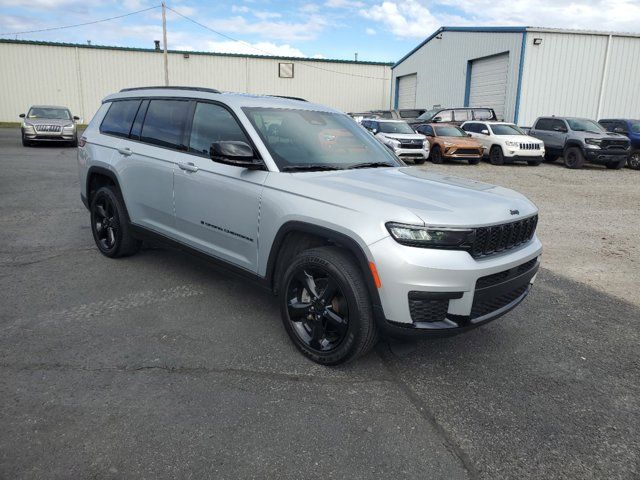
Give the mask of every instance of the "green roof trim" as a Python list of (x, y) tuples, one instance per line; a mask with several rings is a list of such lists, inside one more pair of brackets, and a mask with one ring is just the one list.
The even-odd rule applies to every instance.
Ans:
[[(202, 55), (226, 57), (268, 59), (311, 62), (355, 64), (366, 65), (393, 66), (393, 62), (383, 62), (361, 61), (337, 59), (325, 59), (302, 57), (280, 56), (246, 54), (228, 53), (222, 53), (198, 51), (178, 50), (168, 50), (168, 53), (177, 54)], [(0, 43), (32, 45), (59, 47), (73, 47), (91, 49), (141, 52), (162, 53), (154, 49), (134, 47), (124, 47), (100, 45), (94, 45), (56, 42), (28, 40), (0, 39)]]

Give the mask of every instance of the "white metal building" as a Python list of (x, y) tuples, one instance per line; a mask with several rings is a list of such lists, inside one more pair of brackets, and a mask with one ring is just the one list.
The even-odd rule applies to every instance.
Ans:
[(500, 117), (527, 127), (540, 115), (568, 115), (592, 118), (617, 117), (640, 118), (640, 35), (617, 33), (563, 30), (526, 27), (442, 27), (395, 64), (392, 68), (392, 104), (399, 108), (419, 108), (469, 106), (492, 106)]
[[(106, 95), (127, 87), (164, 85), (163, 53), (153, 49), (140, 49), (11, 40), (0, 40), (0, 121), (16, 122), (31, 104), (53, 104), (66, 105), (86, 123), (90, 120)], [(170, 51), (168, 57), (170, 85), (208, 87), (227, 91), (300, 97), (345, 111), (357, 111), (390, 108), (391, 64), (387, 63), (283, 57), (273, 57), (215, 53)]]

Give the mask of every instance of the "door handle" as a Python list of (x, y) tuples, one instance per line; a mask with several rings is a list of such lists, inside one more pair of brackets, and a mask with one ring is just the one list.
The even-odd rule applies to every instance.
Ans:
[(118, 152), (122, 155), (125, 156), (129, 156), (133, 153), (131, 149), (127, 147), (123, 148), (118, 148)]
[(190, 162), (188, 163), (178, 163), (179, 168), (186, 171), (191, 172), (196, 172), (200, 169), (194, 164)]

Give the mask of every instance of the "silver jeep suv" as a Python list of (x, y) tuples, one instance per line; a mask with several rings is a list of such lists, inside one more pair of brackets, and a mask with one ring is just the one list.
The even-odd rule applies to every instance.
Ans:
[(130, 88), (107, 97), (84, 133), (78, 150), (81, 196), (90, 213), (91, 227), (99, 251), (110, 258), (135, 254), (144, 238), (160, 239), (211, 259), (259, 282), (279, 295), (284, 327), (299, 350), (314, 361), (327, 365), (342, 363), (368, 352), (380, 334), (399, 336), (455, 334), (486, 323), (518, 305), (528, 294), (538, 269), (541, 245), (535, 234), (538, 209), (523, 196), (509, 189), (410, 168), (346, 115), (326, 107), (298, 100), (217, 92), (208, 88)]

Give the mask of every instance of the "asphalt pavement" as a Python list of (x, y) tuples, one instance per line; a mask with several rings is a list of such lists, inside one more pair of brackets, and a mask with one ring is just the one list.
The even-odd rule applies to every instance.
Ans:
[(16, 129), (0, 130), (0, 479), (91, 478), (421, 479), (631, 479), (640, 478), (640, 309), (633, 304), (542, 267), (532, 294), (519, 308), (490, 324), (460, 336), (405, 345), (380, 344), (370, 355), (342, 368), (325, 368), (307, 361), (294, 349), (282, 327), (276, 301), (269, 293), (181, 251), (152, 245), (131, 258), (111, 260), (100, 255), (93, 243), (87, 212), (80, 201), (75, 149), (55, 146), (23, 148)]

